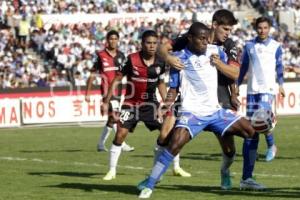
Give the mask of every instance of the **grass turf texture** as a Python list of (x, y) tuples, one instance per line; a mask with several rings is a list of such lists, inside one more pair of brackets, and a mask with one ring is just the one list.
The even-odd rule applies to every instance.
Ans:
[[(60, 199), (85, 200), (103, 200), (118, 199), (122, 200), (137, 199), (138, 192), (136, 188), (137, 183), (143, 179), (150, 170), (153, 160), (153, 148), (158, 132), (149, 133), (144, 126), (140, 124), (134, 134), (129, 134), (128, 143), (137, 149), (133, 152), (121, 154), (116, 180), (103, 182), (102, 178), (108, 170), (108, 152), (96, 153), (96, 145), (102, 128), (74, 127), (36, 128), (0, 129), (0, 200), (56, 200)], [(264, 154), (267, 147), (263, 136), (260, 137), (259, 152), (260, 158), (256, 165), (255, 174), (257, 181), (266, 185), (270, 190), (263, 192), (239, 191), (239, 184), (242, 168), (242, 139), (236, 136), (237, 155), (235, 163), (231, 167), (233, 186), (232, 191), (222, 191), (219, 186), (220, 180), (219, 169), (221, 162), (221, 154), (218, 142), (213, 134), (205, 132), (196, 138), (185, 147), (181, 154), (181, 164), (184, 169), (193, 174), (191, 178), (172, 177), (171, 169), (167, 171), (162, 182), (159, 183), (151, 198), (168, 200), (187, 199), (207, 200), (214, 199), (230, 200), (251, 199), (300, 199), (300, 149), (299, 145), (300, 139), (300, 116), (280, 117), (275, 132), (275, 139), (278, 149), (277, 159), (268, 163), (264, 161)], [(110, 147), (113, 133), (106, 145)]]

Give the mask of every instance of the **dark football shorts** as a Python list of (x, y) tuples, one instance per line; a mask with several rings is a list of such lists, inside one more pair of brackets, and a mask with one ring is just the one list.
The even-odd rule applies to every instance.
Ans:
[(109, 103), (108, 113), (109, 111), (109, 113), (116, 112), (120, 112), (120, 98), (112, 97)]
[(158, 120), (157, 115), (158, 104), (159, 103), (156, 102), (152, 103), (147, 103), (147, 105), (139, 105), (135, 106), (129, 105), (122, 105), (119, 118), (120, 126), (127, 129), (131, 132), (133, 132), (138, 122), (140, 121), (144, 122), (145, 126), (151, 131), (156, 130), (160, 130), (162, 125)]

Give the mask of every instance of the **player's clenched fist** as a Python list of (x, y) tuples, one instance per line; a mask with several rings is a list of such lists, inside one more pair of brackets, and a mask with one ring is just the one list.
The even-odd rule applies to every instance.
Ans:
[(222, 62), (219, 56), (220, 55), (214, 54), (213, 53), (210, 57), (210, 61), (212, 65), (216, 66), (220, 65), (218, 64)]

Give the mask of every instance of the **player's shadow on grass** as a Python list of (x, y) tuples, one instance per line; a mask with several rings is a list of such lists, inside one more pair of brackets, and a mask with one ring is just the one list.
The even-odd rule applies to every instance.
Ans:
[(63, 149), (61, 150), (22, 150), (19, 152), (24, 153), (46, 153), (61, 152), (71, 152), (69, 153), (78, 152), (84, 152), (84, 150), (80, 149), (73, 149), (65, 150), (67, 149)]
[[(221, 160), (221, 156), (223, 156), (219, 153), (220, 154), (212, 154), (196, 153), (186, 153), (188, 154), (180, 155), (180, 158), (194, 160), (211, 160), (216, 161)], [(153, 155), (132, 155), (132, 157), (138, 157), (145, 158), (150, 157), (148, 158), (153, 158)]]
[(268, 190), (264, 191), (242, 191), (237, 188), (233, 188), (232, 190), (225, 191), (216, 186), (203, 186), (183, 185), (162, 185), (157, 187), (158, 188), (166, 190), (174, 190), (178, 191), (179, 190), (191, 192), (199, 192), (215, 194), (222, 196), (226, 195), (235, 196), (244, 196), (251, 197), (249, 196), (258, 197), (262, 197), (293, 198), (299, 198), (300, 196), (300, 187), (288, 188), (268, 188)]
[[(198, 160), (214, 161), (218, 161), (222, 160), (222, 154), (220, 153), (209, 153), (211, 154), (207, 153), (187, 153), (183, 155), (181, 155), (182, 160), (183, 159)], [(243, 155), (239, 154), (236, 154), (236, 157), (240, 157)]]
[(102, 175), (98, 173), (92, 173), (76, 172), (31, 172), (27, 174), (30, 174), (28, 175), (39, 176), (60, 176), (77, 177), (90, 177)]
[[(180, 158), (183, 159), (197, 160), (214, 161), (218, 161), (222, 160), (222, 156), (221, 153), (210, 153), (212, 154), (206, 153), (187, 153), (185, 154), (181, 154)], [(300, 159), (300, 157), (294, 157), (280, 156), (276, 156), (275, 160), (281, 160), (279, 159), (285, 160)], [(140, 154), (138, 155), (130, 155), (131, 157), (142, 158), (153, 158), (153, 155), (149, 154)], [(265, 154), (260, 154), (262, 153), (258, 154), (257, 155), (257, 161), (261, 162), (265, 162)], [(243, 158), (242, 154), (237, 153), (235, 156), (235, 162), (239, 162), (243, 160)]]
[(62, 183), (57, 185), (43, 186), (46, 187), (56, 188), (69, 189), (76, 189), (81, 190), (87, 192), (91, 192), (95, 190), (111, 192), (118, 193), (131, 194), (137, 195), (138, 193), (136, 186), (132, 185), (125, 185), (107, 184), (95, 184), (77, 183)]
[[(300, 158), (299, 156), (294, 157), (286, 156), (282, 156), (276, 155), (275, 160), (283, 160), (281, 161), (288, 160), (299, 160)], [(263, 154), (259, 154), (259, 160), (265, 161), (265, 155)]]

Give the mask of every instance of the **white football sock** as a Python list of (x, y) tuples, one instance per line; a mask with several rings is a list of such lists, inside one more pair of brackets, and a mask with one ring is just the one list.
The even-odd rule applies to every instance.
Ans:
[(113, 128), (114, 133), (117, 133), (117, 123), (114, 123), (112, 128)]
[(111, 128), (107, 126), (105, 126), (100, 137), (98, 142), (98, 146), (104, 146), (106, 141), (108, 138), (111, 132), (112, 128)]
[(173, 168), (176, 169), (180, 168), (180, 157), (179, 153), (174, 157), (173, 164)]
[(118, 165), (118, 160), (120, 156), (122, 148), (121, 146), (117, 146), (113, 144), (112, 145), (110, 149), (110, 170), (115, 170), (116, 172), (117, 163)]

